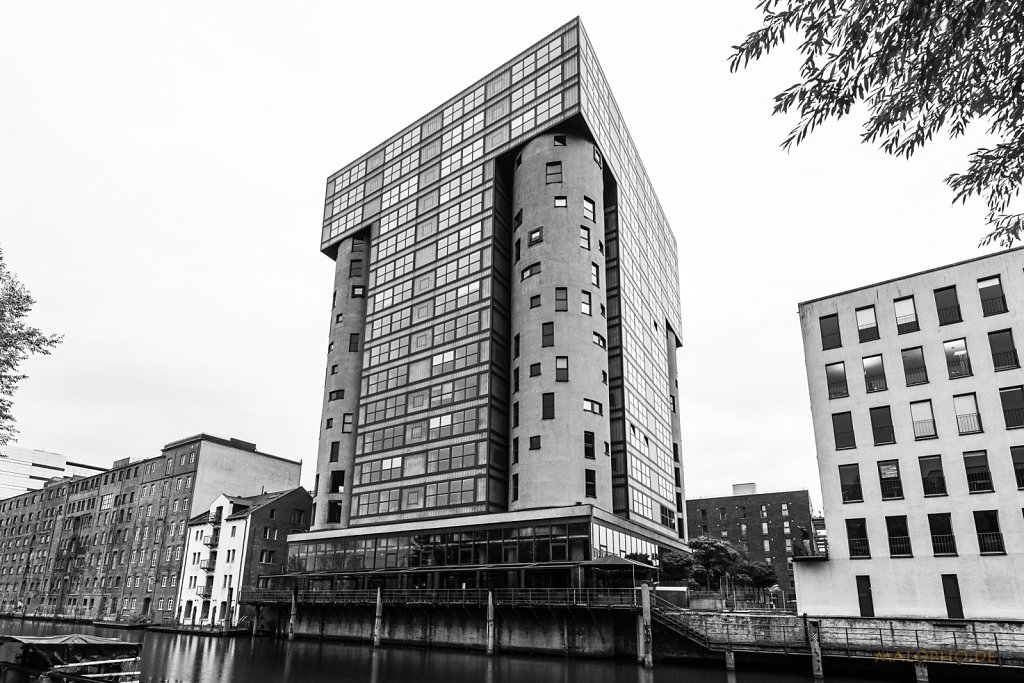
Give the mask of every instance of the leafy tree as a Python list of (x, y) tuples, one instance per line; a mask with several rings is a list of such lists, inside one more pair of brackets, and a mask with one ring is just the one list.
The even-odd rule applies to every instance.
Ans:
[(694, 570), (694, 560), (692, 555), (673, 551), (667, 551), (661, 554), (660, 562), (659, 566), (662, 580), (667, 581), (689, 581), (692, 579)]
[(693, 577), (704, 582), (706, 590), (719, 589), (723, 577), (734, 573), (738, 564), (746, 558), (726, 541), (716, 538), (702, 536), (689, 541), (689, 545), (693, 555)]
[(861, 141), (878, 144), (888, 154), (908, 157), (942, 131), (954, 138), (963, 135), (970, 122), (982, 121), (999, 143), (970, 153), (966, 172), (950, 174), (945, 181), (953, 190), (955, 203), (976, 195), (984, 198), (988, 209), (987, 222), (991, 230), (981, 244), (996, 242), (1007, 247), (1024, 238), (1024, 214), (1006, 212), (1011, 200), (1018, 196), (1024, 173), (1024, 54), (1024, 0), (994, 2), (987, 0), (758, 0), (757, 8), (764, 13), (764, 25), (735, 47), (730, 62), (732, 72), (744, 67), (796, 36), (802, 61), (799, 81), (776, 96), (774, 114), (796, 111), (801, 119), (782, 144), (787, 150), (799, 144), (822, 122), (849, 114), (854, 104), (864, 103), (869, 110)]
[(19, 382), (27, 376), (18, 372), (19, 364), (33, 354), (49, 354), (51, 349), (63, 339), (59, 335), (44, 335), (39, 329), (27, 325), (24, 320), (35, 302), (26, 288), (7, 268), (0, 248), (0, 445), (6, 445), (17, 432), (14, 426), (15, 420), (12, 413), (12, 397)]
[(777, 583), (777, 576), (773, 568), (765, 562), (756, 562), (745, 559), (738, 563), (735, 569), (735, 579), (737, 584), (748, 586), (759, 589), (764, 589), (769, 588)]

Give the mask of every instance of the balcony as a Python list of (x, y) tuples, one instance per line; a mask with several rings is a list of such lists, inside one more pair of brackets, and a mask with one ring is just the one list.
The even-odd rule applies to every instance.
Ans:
[(869, 542), (867, 538), (850, 538), (848, 540), (850, 556), (852, 558), (871, 558), (870, 551)]
[(906, 385), (910, 386), (928, 383), (928, 379), (926, 367), (922, 366), (920, 367), (906, 368), (905, 371)]
[(870, 325), (858, 326), (858, 336), (861, 343), (880, 339), (880, 336), (877, 324), (868, 324)]
[(994, 492), (990, 470), (980, 471), (968, 472), (966, 476), (970, 493), (987, 492)]
[(200, 597), (205, 599), (209, 599), (212, 594), (212, 586), (200, 586), (196, 588), (196, 594)]
[(911, 541), (909, 536), (892, 536), (888, 537), (890, 557), (913, 557)]
[(200, 561), (200, 569), (209, 572), (214, 571), (216, 566), (216, 559), (209, 559)]
[(950, 379), (954, 379), (972, 375), (972, 368), (969, 356), (965, 355), (947, 361), (947, 366)]
[(835, 433), (836, 449), (847, 449), (856, 447), (855, 435), (853, 431), (841, 431)]
[(828, 384), (829, 399), (833, 399), (840, 398), (849, 396), (848, 384), (845, 380), (840, 382), (832, 382)]
[(892, 425), (880, 425), (872, 428), (875, 445), (895, 444), (895, 438), (894, 429)]
[(794, 544), (793, 549), (793, 562), (814, 561), (827, 561), (829, 557), (827, 537), (821, 536), (815, 536), (814, 538), (804, 542), (807, 544)]
[(203, 540), (203, 544), (211, 548), (216, 548), (219, 544), (219, 534), (210, 535), (204, 536)]
[(934, 554), (937, 556), (942, 555), (957, 555), (957, 550), (955, 538), (954, 534), (933, 534), (931, 535)]
[(841, 490), (842, 496), (843, 503), (854, 502), (862, 502), (863, 500), (862, 489), (859, 483), (851, 485), (842, 486)]
[(1020, 368), (1018, 353), (1015, 349), (1011, 350), (992, 354), (994, 367), (996, 371)]
[(983, 554), (1005, 554), (1005, 548), (1002, 532), (981, 532), (977, 533), (980, 551)]
[(934, 419), (929, 419), (925, 420), (919, 420), (913, 422), (914, 433), (917, 440), (936, 438), (937, 434)]
[(969, 413), (957, 415), (958, 430), (960, 435), (979, 433), (983, 431), (979, 413)]
[(827, 334), (822, 334), (822, 342), (823, 350), (828, 350), (842, 347), (840, 332), (835, 333)]
[(1009, 429), (1024, 427), (1024, 408), (1012, 408), (1003, 410), (1006, 428)]
[(903, 499), (903, 491), (901, 479), (883, 479), (881, 482), (881, 496), (883, 500)]
[(222, 518), (221, 513), (215, 511), (209, 513), (208, 518), (206, 522), (214, 526), (219, 526), (221, 522)]
[(1004, 313), (1008, 311), (1005, 297), (1001, 294), (983, 298), (981, 300), (983, 312), (984, 316), (994, 315)]
[(884, 374), (880, 374), (876, 375), (865, 375), (865, 384), (867, 393), (883, 391), (887, 390), (886, 378)]
[(924, 495), (929, 496), (948, 495), (944, 475), (940, 475), (923, 476), (922, 480)]
[(959, 305), (948, 306), (937, 310), (940, 325), (947, 325), (961, 322), (962, 320), (961, 310)]
[(897, 326), (898, 334), (904, 334), (919, 331), (920, 327), (916, 315), (909, 315), (905, 316), (897, 317)]

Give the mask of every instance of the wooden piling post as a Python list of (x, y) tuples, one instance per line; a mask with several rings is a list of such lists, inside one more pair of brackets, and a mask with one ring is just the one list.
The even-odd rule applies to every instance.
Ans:
[(377, 591), (375, 617), (373, 631), (373, 647), (379, 647), (381, 642), (382, 621), (383, 615), (382, 590), (378, 585)]
[(495, 610), (494, 605), (493, 595), (492, 591), (488, 590), (487, 597), (486, 628), (486, 647), (488, 655), (494, 655), (496, 648)]

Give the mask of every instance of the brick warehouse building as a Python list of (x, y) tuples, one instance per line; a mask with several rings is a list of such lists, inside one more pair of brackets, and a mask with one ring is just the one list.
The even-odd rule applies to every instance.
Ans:
[(0, 501), (0, 612), (57, 613), (100, 619), (165, 618), (174, 616), (188, 519), (198, 510), (207, 507), (221, 490), (259, 493), (263, 486), (278, 488), (298, 485), (300, 463), (259, 452), (253, 443), (201, 434), (166, 444), (160, 456), (137, 461), (121, 460), (105, 473), (83, 478), (62, 478), (49, 481), (43, 489)]
[(808, 492), (803, 490), (758, 493), (754, 484), (739, 484), (733, 486), (733, 495), (692, 499), (687, 500), (688, 539), (703, 536), (721, 538), (746, 554), (752, 562), (766, 562), (775, 570), (780, 590), (785, 592), (787, 600), (791, 600), (795, 593), (793, 574), (793, 556), (802, 545), (804, 529), (809, 541), (814, 535), (811, 504)]

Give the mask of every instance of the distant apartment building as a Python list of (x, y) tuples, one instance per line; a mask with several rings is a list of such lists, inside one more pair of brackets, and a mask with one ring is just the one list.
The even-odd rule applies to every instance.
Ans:
[(183, 566), (188, 520), (226, 489), (259, 492), (262, 486), (281, 488), (298, 486), (300, 463), (259, 452), (253, 443), (201, 434), (166, 444), (160, 456), (134, 461), (123, 459), (101, 474), (52, 480), (39, 490), (0, 501), (0, 610), (68, 614), (99, 619), (165, 618), (175, 616), (179, 577)]
[(802, 303), (799, 307), (819, 469), (830, 540), (828, 554), (798, 560), (796, 575), (801, 610), (813, 614), (972, 618), (1020, 618), (1024, 579), (1024, 380), (1016, 344), (1024, 335), (1024, 250), (1013, 249)]
[(688, 540), (703, 536), (725, 540), (748, 556), (751, 561), (768, 563), (775, 571), (780, 589), (786, 593), (787, 599), (792, 599), (794, 591), (793, 572), (793, 558), (805, 538), (809, 539), (813, 534), (812, 512), (808, 491), (802, 490), (758, 493), (755, 484), (738, 484), (733, 487), (733, 496), (698, 498), (687, 500)]
[(220, 495), (204, 510), (189, 521), (185, 549), (185, 562), (180, 584), (177, 619), (181, 624), (229, 626), (237, 625), (243, 612), (237, 601), (238, 589), (243, 586), (255, 584), (259, 576), (282, 573), (287, 567), (287, 534), (308, 531), (311, 519), (312, 497), (304, 488), (296, 488), (250, 496)]
[(41, 489), (46, 482), (54, 478), (77, 476), (84, 477), (103, 472), (103, 468), (76, 462), (69, 461), (64, 455), (42, 450), (25, 448), (10, 444), (0, 446), (0, 500), (29, 491)]

